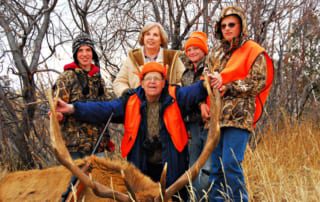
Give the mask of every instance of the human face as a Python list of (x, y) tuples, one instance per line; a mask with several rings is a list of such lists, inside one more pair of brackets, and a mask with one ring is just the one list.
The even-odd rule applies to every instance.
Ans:
[(156, 101), (158, 100), (165, 85), (165, 81), (161, 74), (158, 72), (148, 72), (144, 77), (141, 83), (142, 88), (144, 89), (147, 100), (147, 101), (152, 102)]
[(221, 22), (221, 29), (223, 37), (223, 38), (229, 42), (231, 42), (233, 38), (239, 37), (241, 32), (241, 23), (239, 19), (235, 16), (228, 16), (224, 18), (223, 18)]
[(205, 55), (204, 51), (198, 47), (196, 46), (190, 46), (186, 51), (187, 58), (188, 57), (191, 61), (192, 63), (196, 63), (200, 61)]
[(93, 58), (93, 53), (91, 47), (86, 45), (81, 45), (77, 52), (77, 59), (81, 68), (86, 70), (90, 70)]
[(147, 49), (159, 50), (161, 45), (161, 40), (160, 31), (158, 27), (156, 26), (152, 28), (144, 33), (144, 47)]

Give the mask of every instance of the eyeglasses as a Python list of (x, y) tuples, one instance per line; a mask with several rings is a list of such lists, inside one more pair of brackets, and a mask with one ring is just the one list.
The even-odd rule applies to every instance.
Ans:
[(237, 24), (239, 23), (235, 23), (231, 22), (232, 23), (225, 24), (221, 24), (221, 29), (226, 29), (227, 25), (229, 28), (234, 28), (236, 24)]
[(155, 77), (146, 77), (142, 80), (149, 82), (154, 81), (155, 82), (159, 82), (163, 80), (163, 78)]

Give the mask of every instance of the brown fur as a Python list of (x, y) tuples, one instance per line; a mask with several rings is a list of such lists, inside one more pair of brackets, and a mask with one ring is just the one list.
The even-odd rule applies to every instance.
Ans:
[[(59, 201), (62, 193), (66, 190), (71, 176), (71, 174), (64, 166), (57, 166), (48, 169), (40, 170), (19, 171), (17, 172), (9, 173), (0, 180), (0, 201), (6, 202), (15, 201)], [(94, 157), (88, 157), (92, 164), (92, 168), (91, 173), (92, 179), (97, 181), (115, 190), (124, 193), (128, 193), (123, 179), (119, 171), (123, 170), (125, 174), (125, 177), (129, 184), (133, 189), (139, 201), (144, 201), (143, 199), (148, 198), (147, 195), (155, 196), (159, 196), (159, 186), (148, 177), (142, 174), (136, 167), (124, 160), (114, 159), (113, 160)], [(98, 198), (90, 189), (86, 189), (84, 193), (84, 201), (115, 201), (112, 199)]]

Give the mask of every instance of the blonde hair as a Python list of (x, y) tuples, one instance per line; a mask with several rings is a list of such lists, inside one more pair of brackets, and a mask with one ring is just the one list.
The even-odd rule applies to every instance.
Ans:
[(144, 37), (145, 33), (149, 31), (151, 29), (155, 27), (158, 27), (160, 32), (161, 43), (161, 47), (166, 48), (167, 48), (168, 44), (168, 36), (166, 32), (161, 24), (156, 22), (150, 22), (146, 24), (145, 25), (141, 30), (139, 34), (138, 40), (140, 45), (143, 46), (144, 44)]

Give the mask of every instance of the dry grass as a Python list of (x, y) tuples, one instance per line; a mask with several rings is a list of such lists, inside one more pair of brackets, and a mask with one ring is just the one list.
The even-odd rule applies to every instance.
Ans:
[(269, 130), (264, 135), (263, 139), (254, 152), (249, 149), (247, 151), (243, 167), (245, 172), (248, 191), (252, 201), (271, 201), (269, 202), (286, 201), (290, 202), (297, 201), (302, 202), (319, 201), (320, 197), (320, 137), (319, 124), (305, 121), (299, 124), (297, 123), (293, 124), (285, 123), (283, 127), (280, 131), (276, 132)]
[[(246, 154), (243, 165), (249, 194), (251, 201), (282, 202), (311, 202), (319, 201), (320, 197), (320, 135), (319, 124), (306, 121), (300, 123), (284, 123), (280, 131), (274, 132), (271, 125), (269, 130), (263, 134), (263, 138), (253, 153), (248, 147)], [(6, 171), (0, 169), (0, 180)], [(201, 201), (207, 201), (204, 197)]]

